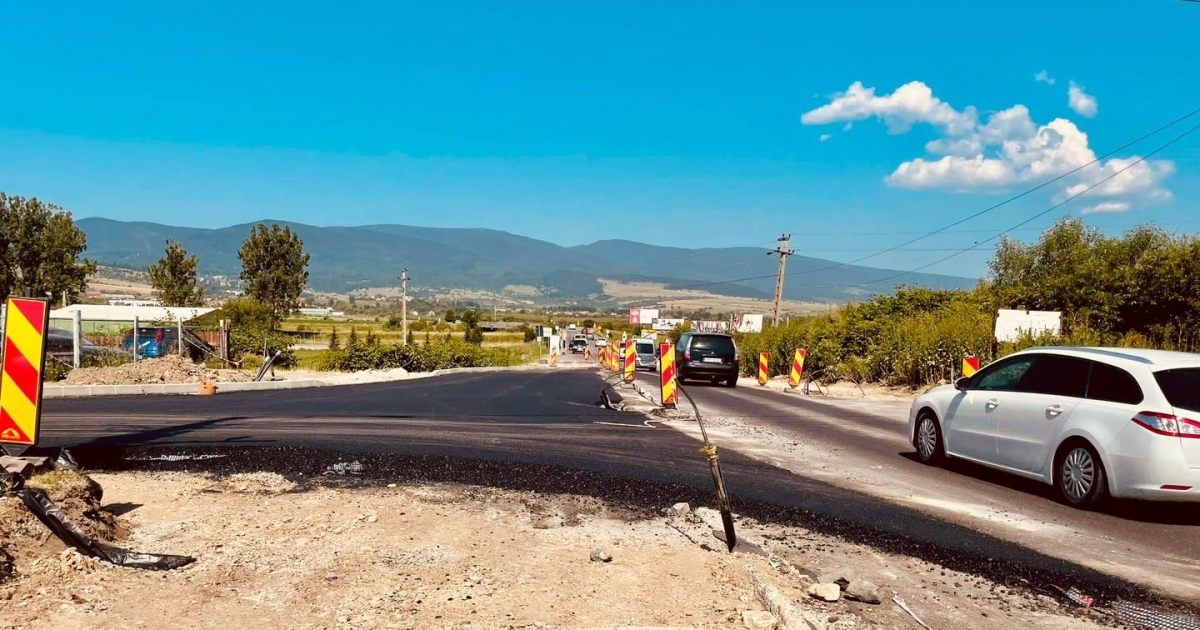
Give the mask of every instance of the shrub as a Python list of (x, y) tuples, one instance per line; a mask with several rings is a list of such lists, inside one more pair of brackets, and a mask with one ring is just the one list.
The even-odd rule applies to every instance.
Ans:
[(424, 345), (374, 345), (358, 344), (339, 350), (327, 350), (318, 361), (318, 367), (325, 370), (352, 371), (399, 368), (412, 372), (421, 372), (460, 367), (484, 367), (517, 365), (526, 361), (523, 349), (495, 348), (486, 348), (460, 340), (435, 340)]

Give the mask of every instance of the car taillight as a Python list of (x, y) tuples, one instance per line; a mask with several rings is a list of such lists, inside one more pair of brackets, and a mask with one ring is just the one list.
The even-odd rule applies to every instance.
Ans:
[(161, 345), (163, 341), (163, 330), (161, 328), (157, 330), (155, 337), (155, 345)]
[(1189, 438), (1200, 439), (1200, 422), (1167, 414), (1148, 411), (1143, 411), (1131, 418), (1133, 422), (1157, 434), (1182, 438)]
[(692, 357), (691, 356), (690, 351), (686, 352), (684, 356), (685, 361), (691, 361)]

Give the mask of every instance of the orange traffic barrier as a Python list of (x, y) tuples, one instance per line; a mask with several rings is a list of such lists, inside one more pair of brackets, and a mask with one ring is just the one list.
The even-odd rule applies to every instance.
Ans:
[(769, 355), (766, 351), (760, 354), (758, 374), (758, 382), (760, 386), (765, 386), (769, 379), (768, 363)]
[(979, 371), (980, 367), (980, 361), (978, 357), (970, 356), (964, 358), (962, 369), (962, 376), (969, 378)]
[(663, 343), (660, 347), (660, 361), (661, 399), (663, 408), (676, 408), (678, 396), (676, 378), (676, 372), (674, 348), (670, 343)]
[(800, 385), (802, 378), (804, 364), (806, 357), (806, 350), (802, 348), (796, 350), (791, 370), (789, 376), (789, 387), (795, 389)]

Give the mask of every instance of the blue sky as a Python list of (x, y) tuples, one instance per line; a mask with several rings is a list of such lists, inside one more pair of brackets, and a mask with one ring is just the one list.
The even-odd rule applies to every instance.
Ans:
[[(569, 245), (616, 237), (679, 246), (765, 245), (786, 230), (801, 253), (838, 260), (856, 259), (987, 207), (1200, 107), (1193, 41), (1200, 28), (1200, 5), (1176, 0), (1063, 0), (1055, 2), (964, 3), (960, 1), (797, 3), (501, 3), (487, 2), (269, 3), (6, 3), (0, 7), (0, 61), (6, 96), (0, 100), (0, 191), (43, 198), (84, 215), (215, 228), (267, 217), (332, 226), (385, 222), (457, 227), (493, 227)], [(1196, 123), (1199, 116), (1062, 182), (947, 232), (864, 263), (904, 269), (920, 266), (1018, 223), (1094, 183), (1098, 188), (1026, 227), (1039, 229), (1065, 213), (1111, 229), (1151, 220), (1184, 232), (1200, 230), (1200, 131), (1107, 182), (1099, 181)], [(962, 275), (983, 274), (987, 251), (963, 255), (929, 270)]]

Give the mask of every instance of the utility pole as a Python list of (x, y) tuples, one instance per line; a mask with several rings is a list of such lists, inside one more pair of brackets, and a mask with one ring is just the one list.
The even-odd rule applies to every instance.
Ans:
[(407, 296), (408, 280), (407, 270), (405, 267), (402, 271), (401, 281), (402, 279), (402, 345), (407, 345), (408, 328), (407, 323), (407, 310), (408, 294)]
[(783, 234), (778, 240), (780, 245), (775, 250), (768, 252), (767, 256), (774, 255), (779, 255), (779, 266), (777, 276), (777, 281), (775, 294), (773, 318), (773, 326), (777, 327), (780, 325), (781, 305), (783, 294), (784, 280), (786, 264), (786, 259), (795, 253), (789, 247), (791, 234)]

